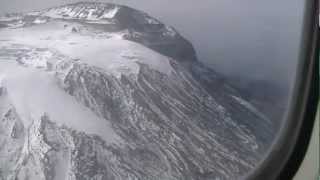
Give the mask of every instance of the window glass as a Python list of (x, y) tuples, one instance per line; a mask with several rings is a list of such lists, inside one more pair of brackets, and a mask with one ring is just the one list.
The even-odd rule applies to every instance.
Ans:
[(173, 180), (186, 179), (237, 179), (255, 169), (267, 153), (279, 132), (295, 80), (302, 26), (304, 0), (266, 1), (204, 0), (200, 2), (188, 0), (135, 0), (129, 1), (121, 0), (94, 2), (55, 0), (14, 0), (0, 1), (0, 179), (36, 179), (84, 179), (88, 180), (159, 179)]

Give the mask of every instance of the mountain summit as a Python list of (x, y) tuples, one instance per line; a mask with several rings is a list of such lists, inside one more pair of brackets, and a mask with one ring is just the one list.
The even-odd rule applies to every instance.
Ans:
[(175, 30), (144, 13), (125, 6), (102, 3), (89, 3), (81, 2), (24, 14), (12, 14), (0, 18), (0, 179), (13, 180), (67, 180), (72, 180), (175, 179), (195, 180), (200, 179), (236, 179), (245, 174), (257, 164), (270, 145), (274, 133), (272, 123), (260, 112), (244, 99), (216, 73), (198, 61), (192, 45)]
[(186, 40), (173, 28), (165, 25), (156, 19), (143, 12), (124, 6), (107, 3), (85, 2), (80, 2), (46, 10), (40, 13), (41, 16), (46, 16), (52, 18), (61, 18), (67, 20), (79, 20), (83, 22), (95, 24), (110, 31), (127, 31), (124, 38), (133, 41), (140, 43), (163, 54), (182, 61), (196, 61), (196, 54), (194, 49), (190, 43)]

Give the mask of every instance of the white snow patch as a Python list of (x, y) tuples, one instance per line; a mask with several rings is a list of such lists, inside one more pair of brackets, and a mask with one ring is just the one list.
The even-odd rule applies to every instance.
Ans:
[(148, 25), (149, 24), (159, 24), (161, 23), (157, 20), (153, 18), (146, 14), (144, 14), (144, 18)]
[(87, 19), (90, 20), (97, 20), (97, 17), (92, 14), (97, 10), (95, 9), (89, 9), (88, 12)]
[(166, 30), (165, 35), (167, 35), (173, 37), (178, 33), (173, 29), (173, 28), (169, 26), (165, 26)]
[(36, 19), (35, 19), (33, 23), (36, 24), (42, 24), (47, 22), (47, 20), (46, 19), (42, 19), (38, 18)]
[(94, 14), (96, 12), (100, 10), (102, 10), (97, 7), (88, 7), (90, 8), (84, 7), (79, 7), (75, 8), (71, 7), (58, 8), (50, 9), (42, 14), (44, 16), (50, 17), (53, 18), (72, 19), (82, 19), (90, 21), (95, 21), (105, 19), (112, 19), (118, 13), (119, 9), (119, 7), (113, 7), (115, 8), (105, 10), (105, 11), (102, 16), (98, 17), (98, 15)]
[(47, 68), (47, 66), (49, 62), (49, 60), (53, 57), (53, 53), (49, 51), (38, 52), (35, 50), (33, 50), (29, 52), (24, 56), (20, 59), (21, 63), (22, 63), (28, 66), (32, 66), (38, 68)]
[(116, 7), (104, 13), (102, 17), (100, 18), (108, 18), (109, 19), (114, 18), (114, 16), (118, 13), (119, 7)]
[(1, 81), (7, 89), (9, 99), (11, 100), (25, 126), (28, 127), (36, 120), (41, 118), (46, 112), (51, 120), (59, 125), (65, 125), (79, 131), (97, 135), (103, 138), (108, 143), (114, 143), (118, 144), (121, 143), (121, 139), (113, 130), (109, 121), (99, 117), (86, 107), (77, 102), (75, 98), (69, 95), (62, 89), (58, 86), (53, 74), (34, 68), (27, 68), (18, 65), (14, 62), (8, 62), (0, 60), (0, 73), (7, 76)]
[(24, 26), (25, 24), (26, 23), (21, 20), (19, 20), (19, 21), (11, 23), (10, 23), (7, 25), (11, 28), (19, 28)]
[(0, 31), (0, 40), (5, 37), (5, 38), (13, 43), (29, 45), (31, 46), (56, 50), (65, 55), (73, 59), (79, 59), (88, 64), (102, 68), (118, 77), (122, 74), (135, 74), (139, 73), (139, 63), (147, 65), (155, 70), (168, 75), (172, 72), (172, 68), (170, 64), (170, 58), (167, 57), (144, 46), (137, 43), (122, 39), (122, 34), (110, 34), (110, 39), (97, 39), (90, 36), (85, 36), (78, 33), (72, 33), (67, 29), (65, 29), (63, 23), (48, 23), (32, 27), (7, 30)]

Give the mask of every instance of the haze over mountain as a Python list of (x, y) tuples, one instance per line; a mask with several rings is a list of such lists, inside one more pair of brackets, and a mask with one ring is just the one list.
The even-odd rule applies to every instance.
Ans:
[(192, 44), (179, 34), (175, 28), (166, 25), (145, 13), (126, 6), (104, 3), (80, 2), (27, 13), (8, 14), (0, 18), (0, 142), (0, 178), (7, 180), (44, 180), (83, 179), (87, 180), (134, 179), (237, 179), (255, 167), (270, 145), (274, 137), (275, 129), (273, 122), (250, 103), (220, 75), (199, 61)]
[[(301, 26), (303, 14), (304, 2), (299, 0), (288, 0), (280, 1), (276, 0), (262, 1), (258, 1), (244, 0), (240, 1), (228, 0), (202, 0), (200, 4), (190, 0), (163, 0), (159, 1), (151, 0), (99, 0), (105, 2), (115, 2), (119, 4), (123, 4), (146, 12), (156, 17), (167, 24), (171, 25), (178, 29), (183, 36), (192, 42), (198, 54), (199, 60), (204, 62), (225, 75), (236, 76), (240, 76), (244, 79), (268, 81), (279, 86), (287, 92), (294, 80), (298, 57), (297, 56), (301, 34)], [(42, 9), (65, 3), (75, 2), (80, 0), (1, 0), (0, 12), (18, 12)]]
[[(278, 1), (274, 0), (254, 2), (247, 0), (240, 1), (228, 0), (221, 1), (217, 0), (204, 0), (200, 3), (194, 3), (193, 1), (177, 0), (173, 1), (167, 0), (158, 1), (140, 0), (99, 0), (103, 2), (115, 2), (119, 4), (123, 4), (146, 12), (151, 14), (167, 24), (175, 27), (179, 32), (182, 35), (192, 43), (197, 53), (198, 60), (220, 73), (252, 103), (263, 111), (270, 118), (280, 124), (288, 103), (288, 99), (295, 80), (296, 71), (301, 35), (301, 28), (304, 6), (303, 1), (295, 0)], [(79, 0), (2, 0), (0, 8), (0, 14), (7, 12), (17, 12), (43, 9), (62, 4), (80, 1)], [(273, 104), (277, 104), (276, 108)]]

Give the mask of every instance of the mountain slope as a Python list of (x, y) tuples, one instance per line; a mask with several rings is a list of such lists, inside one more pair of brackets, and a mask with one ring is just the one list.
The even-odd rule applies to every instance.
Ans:
[(142, 12), (124, 6), (100, 3), (77, 3), (26, 14), (21, 14), (0, 18), (4, 28), (0, 28), (0, 120), (1, 131), (0, 140), (0, 179), (58, 179), (223, 179), (236, 179), (245, 174), (256, 165), (270, 144), (273, 137), (273, 127), (269, 120), (247, 102), (215, 73), (198, 62), (192, 45), (174, 30)]

